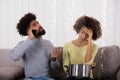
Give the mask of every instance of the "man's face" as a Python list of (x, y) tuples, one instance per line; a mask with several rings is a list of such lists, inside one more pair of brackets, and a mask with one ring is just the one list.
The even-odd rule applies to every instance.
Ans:
[(31, 20), (30, 27), (32, 30), (34, 36), (36, 37), (40, 37), (40, 36), (45, 34), (46, 33), (42, 26), (40, 25), (38, 21), (34, 20), (32, 22)]

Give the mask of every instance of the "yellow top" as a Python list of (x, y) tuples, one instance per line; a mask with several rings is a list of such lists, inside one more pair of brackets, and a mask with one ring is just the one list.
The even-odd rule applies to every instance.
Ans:
[[(87, 49), (87, 45), (86, 45), (82, 47), (78, 47), (73, 44), (71, 40), (70, 42), (69, 42), (64, 45), (63, 52), (63, 66), (69, 66), (69, 64), (83, 64), (92, 65), (93, 62), (98, 50), (98, 46), (96, 44), (92, 44), (92, 59), (87, 63), (85, 63), (85, 58)], [(63, 67), (66, 73), (67, 68), (65, 67)], [(92, 76), (92, 72), (90, 76), (92, 79), (93, 77)]]

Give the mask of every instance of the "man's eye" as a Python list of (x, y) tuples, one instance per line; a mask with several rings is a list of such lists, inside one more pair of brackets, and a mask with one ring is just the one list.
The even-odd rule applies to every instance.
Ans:
[(38, 26), (36, 25), (40, 23), (37, 22), (33, 25), (36, 26)]
[(40, 22), (36, 21), (37, 24), (40, 24), (38, 23)]
[(36, 26), (36, 24), (33, 24), (33, 26)]
[(35, 24), (31, 25), (34, 27), (37, 25)]

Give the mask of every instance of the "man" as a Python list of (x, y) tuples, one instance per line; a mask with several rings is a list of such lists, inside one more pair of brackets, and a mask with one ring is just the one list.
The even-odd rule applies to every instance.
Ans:
[(28, 38), (24, 41), (19, 42), (17, 46), (12, 50), (10, 54), (12, 59), (15, 61), (16, 61), (22, 58), (23, 60), (25, 71), (25, 75), (26, 79), (35, 80), (55, 80), (51, 78), (49, 76), (50, 63), (55, 67), (54, 65), (58, 64), (57, 60), (54, 59), (58, 56), (57, 55), (55, 51), (54, 50), (52, 54), (51, 55), (51, 50), (54, 48), (52, 43), (48, 40), (43, 39), (42, 36), (43, 35), (45, 34), (45, 30), (43, 28), (38, 22), (36, 19), (36, 16), (32, 13), (28, 13), (20, 19), (19, 22), (16, 27), (17, 27), (17, 30), (21, 36), (28, 36)]

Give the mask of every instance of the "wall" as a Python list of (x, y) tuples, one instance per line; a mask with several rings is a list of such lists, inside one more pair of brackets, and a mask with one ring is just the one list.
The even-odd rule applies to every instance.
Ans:
[(91, 16), (97, 19), (101, 22), (103, 32), (103, 36), (97, 41), (94, 43), (96, 43), (100, 46), (103, 46), (116, 44), (120, 46), (120, 27), (119, 29), (120, 23), (119, 24), (120, 14), (120, 1), (118, 0), (1, 0), (0, 3), (0, 44), (0, 48), (12, 48), (20, 41), (26, 39), (26, 37), (20, 37), (16, 30), (16, 25), (21, 17), (28, 12), (32, 12), (36, 14), (37, 18), (37, 19), (44, 28), (46, 29), (47, 33), (44, 37), (45, 38), (51, 40), (55, 46), (63, 46), (65, 42), (69, 41), (76, 38), (76, 36), (77, 36), (72, 27), (73, 26), (75, 22), (80, 16), (85, 15)]

